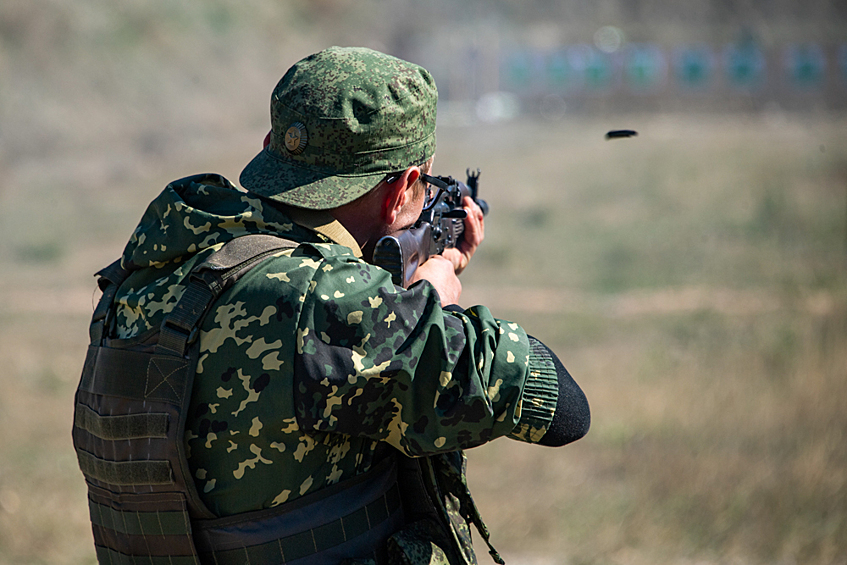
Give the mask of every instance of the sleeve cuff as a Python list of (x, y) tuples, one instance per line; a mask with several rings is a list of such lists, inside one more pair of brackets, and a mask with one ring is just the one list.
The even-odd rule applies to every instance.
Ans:
[(531, 443), (537, 443), (545, 434), (553, 418), (557, 405), (559, 388), (557, 371), (547, 348), (540, 342), (528, 335), (530, 345), (529, 364), (529, 375), (525, 384), (521, 399), (519, 422), (510, 435), (512, 438)]

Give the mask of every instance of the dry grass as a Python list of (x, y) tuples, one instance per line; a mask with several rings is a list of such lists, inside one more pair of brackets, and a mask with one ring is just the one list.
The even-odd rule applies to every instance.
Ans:
[[(465, 277), (465, 303), (484, 302), (505, 318), (516, 319), (556, 349), (588, 395), (594, 413), (589, 437), (563, 450), (542, 449), (502, 440), (471, 453), (471, 484), (498, 545), (514, 563), (838, 563), (847, 550), (847, 451), (844, 440), (847, 421), (840, 404), (847, 391), (847, 301), (844, 254), (843, 122), (788, 120), (783, 129), (767, 129), (769, 144), (760, 143), (755, 132), (767, 122), (630, 117), (642, 129), (642, 137), (615, 145), (593, 141), (607, 125), (597, 121), (563, 122), (555, 131), (536, 125), (469, 130), (443, 127), (438, 170), (455, 174), (469, 165), (482, 165), (485, 196), (492, 202), (488, 240)], [(4, 367), (0, 426), (0, 563), (81, 563), (93, 560), (84, 491), (69, 439), (73, 389), (82, 361), (93, 288), (89, 274), (117, 254), (143, 206), (166, 180), (145, 175), (111, 188), (88, 168), (59, 189), (46, 172), (18, 170), (18, 183), (3, 196), (4, 272), (0, 279), (0, 363)], [(243, 147), (217, 147), (222, 173), (236, 177)], [(541, 157), (490, 142), (506, 134), (519, 146), (536, 146)], [(763, 192), (776, 177), (783, 195), (773, 204)], [(206, 166), (188, 156), (189, 170)], [(178, 169), (179, 154), (163, 168)], [(684, 132), (700, 129), (694, 141)]]
[[(641, 123), (642, 136), (626, 146), (595, 144), (585, 131), (602, 132), (601, 123), (561, 124), (560, 131), (535, 134), (539, 155), (525, 167), (520, 154), (506, 173), (525, 201), (494, 194), (490, 226), (511, 225), (502, 232), (491, 226), (495, 257), (482, 255), (465, 294), (520, 322), (555, 348), (587, 393), (593, 409), (593, 427), (587, 439), (557, 452), (500, 441), (471, 453), (472, 483), (496, 540), (519, 562), (540, 556), (557, 563), (843, 563), (847, 550), (847, 419), (841, 404), (847, 389), (847, 307), (844, 240), (847, 179), (844, 175), (843, 120), (829, 124), (795, 118), (773, 123), (772, 118), (736, 120), (628, 118)], [(519, 186), (520, 173), (531, 178)]]

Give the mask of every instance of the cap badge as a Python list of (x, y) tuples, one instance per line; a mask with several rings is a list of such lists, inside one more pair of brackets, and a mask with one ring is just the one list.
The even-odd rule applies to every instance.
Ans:
[(297, 155), (303, 152), (307, 144), (308, 137), (305, 126), (299, 122), (293, 122), (285, 133), (284, 142), (285, 146), (290, 153), (294, 155)]

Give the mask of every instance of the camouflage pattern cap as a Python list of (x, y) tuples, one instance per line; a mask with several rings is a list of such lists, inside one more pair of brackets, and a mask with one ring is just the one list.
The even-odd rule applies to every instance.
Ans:
[(424, 163), (434, 154), (437, 90), (432, 75), (422, 67), (370, 49), (332, 47), (297, 62), (278, 83), (271, 97), (271, 132), (269, 145), (254, 158), (241, 173), (240, 182), (248, 191), (294, 206), (320, 210), (333, 208), (352, 201), (372, 189), (386, 174)]

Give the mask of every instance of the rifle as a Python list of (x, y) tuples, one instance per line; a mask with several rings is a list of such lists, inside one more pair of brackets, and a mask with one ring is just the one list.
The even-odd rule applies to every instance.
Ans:
[(484, 215), (488, 213), (489, 208), (486, 202), (478, 197), (478, 182), (480, 171), (473, 173), (467, 170), (467, 183), (463, 183), (450, 177), (422, 175), (423, 180), (438, 188), (437, 196), (422, 211), (415, 224), (410, 228), (393, 233), (378, 240), (374, 248), (373, 263), (391, 273), (393, 284), (407, 288), (416, 269), (432, 255), (441, 254), (445, 249), (457, 247), (464, 231), (464, 223), (467, 213), (462, 206), (463, 196), (470, 196), (480, 207)]

